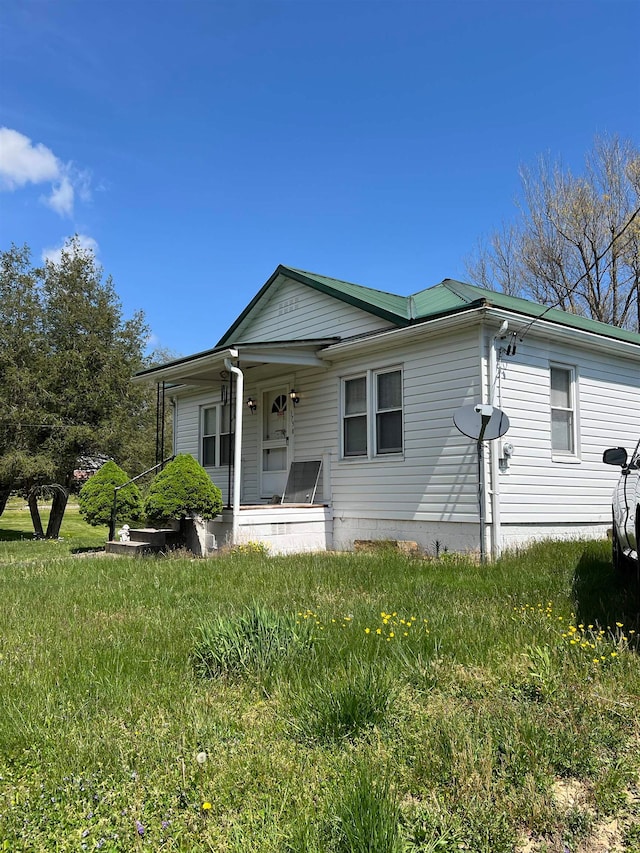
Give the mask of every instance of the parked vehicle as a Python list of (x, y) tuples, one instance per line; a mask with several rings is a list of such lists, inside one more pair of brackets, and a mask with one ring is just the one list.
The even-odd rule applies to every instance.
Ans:
[(603, 463), (621, 467), (621, 475), (613, 495), (613, 520), (612, 545), (614, 566), (618, 571), (633, 568), (640, 572), (639, 540), (640, 536), (640, 439), (630, 458), (625, 448), (620, 447), (607, 449), (603, 455)]

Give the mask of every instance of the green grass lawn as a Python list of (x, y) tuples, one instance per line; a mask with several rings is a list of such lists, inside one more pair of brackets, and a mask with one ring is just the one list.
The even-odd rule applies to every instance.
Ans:
[[(26, 502), (20, 498), (11, 498), (0, 518), (0, 561), (14, 558), (44, 557), (62, 555), (103, 548), (108, 536), (108, 527), (92, 527), (86, 524), (80, 516), (72, 495), (61, 527), (59, 541), (38, 541), (33, 538), (33, 528)], [(44, 530), (46, 530), (50, 511), (50, 502), (42, 501), (39, 506)]]
[(182, 556), (136, 559), (89, 555), (78, 550), (103, 544), (105, 532), (84, 528), (71, 510), (58, 544), (11, 539), (20, 528), (18, 507), (0, 517), (0, 839), (7, 851), (151, 850), (318, 853), (436, 851), (583, 853), (640, 849), (640, 673), (635, 632), (640, 630), (637, 591), (613, 576), (607, 543), (545, 543), (483, 567), (448, 555), (436, 562), (387, 553), (368, 555), (305, 555), (283, 558), (241, 553), (204, 561)]

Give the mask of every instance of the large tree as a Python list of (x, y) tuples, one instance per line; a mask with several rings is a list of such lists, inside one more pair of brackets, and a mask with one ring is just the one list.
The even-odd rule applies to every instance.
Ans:
[(515, 221), (494, 232), (467, 261), (467, 275), (474, 283), (622, 327), (640, 331), (640, 149), (630, 141), (623, 141), (616, 137), (596, 138), (592, 150), (586, 155), (584, 170), (578, 176), (547, 157), (541, 157), (534, 168), (521, 168), (521, 195), (518, 201), (519, 214)]
[(91, 251), (83, 248), (75, 237), (66, 244), (58, 261), (46, 261), (44, 268), (33, 267), (28, 248), (13, 247), (0, 254), (0, 512), (9, 490), (21, 489), (29, 498), (35, 533), (44, 536), (36, 503), (39, 492), (52, 486), (53, 505), (45, 536), (57, 538), (78, 457), (104, 453), (118, 460), (125, 458), (134, 474), (153, 463), (154, 441), (149, 441), (148, 453), (132, 466), (131, 447), (137, 445), (140, 432), (148, 434), (156, 421), (149, 389), (131, 384), (131, 375), (143, 365), (147, 329), (141, 312), (125, 320), (111, 278), (105, 278)]

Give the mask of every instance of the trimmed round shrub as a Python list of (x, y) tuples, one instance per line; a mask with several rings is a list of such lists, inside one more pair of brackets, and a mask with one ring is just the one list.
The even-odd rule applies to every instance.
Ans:
[(205, 519), (212, 519), (222, 511), (222, 497), (220, 489), (213, 484), (203, 467), (190, 454), (182, 454), (175, 457), (154, 479), (149, 489), (144, 505), (145, 515), (153, 522), (171, 519), (182, 519), (197, 515)]
[[(115, 487), (127, 483), (131, 477), (113, 461), (108, 461), (84, 484), (78, 495), (79, 509), (81, 515), (91, 526), (110, 525)], [(143, 508), (141, 494), (134, 482), (118, 491), (116, 507), (116, 523), (120, 524), (126, 522), (137, 520), (141, 517)]]

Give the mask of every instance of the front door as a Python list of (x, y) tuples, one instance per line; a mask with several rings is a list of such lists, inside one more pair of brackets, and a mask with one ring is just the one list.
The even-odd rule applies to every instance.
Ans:
[(288, 473), (291, 448), (289, 401), (286, 387), (273, 389), (263, 392), (261, 409), (262, 415), (261, 483), (261, 498), (268, 499), (282, 495), (285, 489)]

